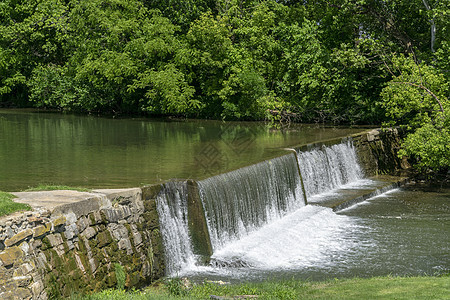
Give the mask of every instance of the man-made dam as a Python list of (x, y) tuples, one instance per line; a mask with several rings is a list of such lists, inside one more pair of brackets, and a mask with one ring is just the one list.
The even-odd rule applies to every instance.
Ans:
[(125, 287), (139, 287), (164, 276), (189, 276), (195, 278), (260, 280), (269, 277), (323, 278), (341, 276), (363, 276), (387, 274), (420, 274), (448, 269), (449, 257), (446, 229), (449, 221), (449, 211), (444, 204), (449, 194), (435, 196), (423, 203), (413, 199), (401, 200), (409, 190), (391, 192), (374, 198), (377, 194), (405, 183), (403, 178), (374, 175), (392, 171), (404, 163), (395, 157), (398, 138), (394, 131), (384, 133), (375, 130), (346, 138), (300, 146), (277, 157), (242, 168), (198, 180), (180, 179), (134, 189), (95, 190), (88, 192), (59, 191), (36, 193), (15, 193), (18, 202), (31, 203), (35, 209), (31, 212), (5, 217), (0, 222), (0, 294), (6, 298), (14, 294), (43, 300), (51, 296), (67, 296), (76, 291), (88, 292), (116, 286), (119, 272), (126, 272)]

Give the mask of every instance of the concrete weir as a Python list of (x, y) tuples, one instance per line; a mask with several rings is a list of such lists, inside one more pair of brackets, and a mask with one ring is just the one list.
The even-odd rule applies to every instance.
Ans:
[[(33, 211), (18, 213), (0, 218), (0, 299), (45, 299), (53, 297), (67, 297), (75, 293), (88, 293), (118, 286), (118, 274), (125, 273), (125, 288), (144, 286), (168, 274), (168, 270), (175, 270), (179, 267), (165, 264), (172, 264), (163, 234), (167, 231), (160, 218), (183, 218), (182, 222), (173, 222), (185, 226), (184, 231), (189, 237), (189, 243), (182, 244), (194, 259), (196, 264), (207, 264), (213, 252), (222, 246), (223, 239), (235, 239), (256, 227), (281, 218), (289, 211), (310, 204), (330, 207), (335, 211), (341, 210), (382, 192), (405, 183), (406, 178), (380, 176), (407, 166), (405, 160), (397, 159), (396, 152), (400, 144), (399, 133), (395, 130), (387, 131), (374, 130), (347, 138), (299, 146), (286, 152), (285, 156), (200, 181), (191, 180), (127, 189), (102, 189), (85, 192), (63, 190), (40, 192), (17, 192), (15, 201), (29, 204)], [(322, 186), (316, 186), (307, 180), (315, 180), (313, 176), (307, 176), (299, 161), (309, 155), (317, 160), (310, 164), (318, 168), (320, 161), (326, 164), (347, 153), (344, 147), (332, 145), (347, 143), (351, 141), (346, 147), (353, 147), (365, 177), (375, 178), (380, 184), (367, 189), (341, 191), (341, 195), (317, 199), (314, 190), (323, 190)], [(349, 174), (341, 172), (335, 180), (332, 174), (326, 175), (329, 182), (345, 183), (349, 176), (358, 178), (359, 172)], [(227, 222), (219, 222), (217, 217), (229, 211)], [(223, 213), (216, 213), (211, 210), (219, 202)], [(292, 155), (296, 151), (311, 151), (306, 155)], [(176, 251), (182, 259), (186, 258), (184, 252)], [(237, 207), (230, 199), (236, 199), (240, 203)], [(226, 185), (224, 181), (235, 182), (232, 186)], [(170, 205), (176, 201), (177, 211)], [(262, 212), (260, 216), (255, 216), (255, 212)], [(256, 184), (262, 187), (251, 188)]]

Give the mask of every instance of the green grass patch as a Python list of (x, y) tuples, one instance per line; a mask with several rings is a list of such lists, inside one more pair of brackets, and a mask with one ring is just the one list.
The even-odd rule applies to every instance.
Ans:
[(40, 191), (45, 191), (64, 190), (71, 190), (83, 192), (87, 192), (91, 191), (91, 190), (87, 188), (77, 187), (73, 187), (62, 185), (48, 185), (40, 184), (40, 185), (26, 189), (25, 192)]
[(2, 216), (10, 214), (17, 211), (30, 210), (31, 208), (28, 204), (17, 203), (12, 200), (15, 196), (9, 193), (3, 192), (0, 191), (0, 216)]
[(274, 280), (261, 283), (249, 283), (220, 285), (216, 283), (206, 283), (188, 286), (178, 279), (167, 281), (163, 286), (151, 287), (141, 291), (126, 292), (122, 290), (109, 290), (79, 299), (101, 300), (106, 299), (133, 299), (137, 300), (150, 299), (210, 299), (211, 295), (232, 299), (237, 296), (248, 295), (253, 295), (260, 299), (369, 299), (449, 299), (450, 291), (450, 276), (434, 277), (396, 277), (386, 276), (382, 277), (345, 279), (316, 282), (294, 280), (280, 281)]

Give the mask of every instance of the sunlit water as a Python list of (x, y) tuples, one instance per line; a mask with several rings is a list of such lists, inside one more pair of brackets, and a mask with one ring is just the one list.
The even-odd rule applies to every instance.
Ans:
[[(80, 116), (0, 110), (0, 190), (13, 191), (36, 185), (40, 183), (74, 185), (89, 187), (130, 187), (148, 183), (162, 182), (171, 178), (205, 178), (283, 154), (282, 148), (355, 133), (361, 129), (340, 129), (315, 126), (301, 126), (286, 132), (273, 131), (261, 123), (230, 123), (199, 121), (169, 122), (142, 120), (119, 120)], [(315, 204), (299, 208), (282, 215), (258, 229), (245, 230), (243, 235), (221, 243), (212, 258), (215, 266), (201, 266), (178, 252), (178, 258), (183, 261), (183, 267), (172, 275), (189, 276), (195, 279), (245, 280), (260, 280), (268, 278), (300, 278), (319, 279), (341, 277), (386, 275), (409, 275), (443, 273), (449, 270), (450, 188), (435, 189), (413, 188), (400, 189), (374, 198), (338, 213), (317, 205), (340, 192), (334, 188), (349, 189), (363, 189), (373, 184), (356, 173), (354, 182), (336, 182), (329, 186), (330, 179), (325, 180), (323, 186), (310, 186), (313, 191), (308, 194)], [(181, 194), (173, 194), (179, 210), (174, 210), (165, 204), (168, 198), (160, 198), (165, 215), (184, 213)], [(321, 159), (321, 153), (315, 153), (317, 160)], [(174, 235), (187, 234), (183, 232)]]
[[(167, 272), (172, 276), (189, 276), (195, 280), (212, 279), (231, 281), (238, 280), (260, 280), (274, 277), (320, 279), (343, 277), (387, 275), (410, 275), (444, 273), (449, 267), (449, 189), (443, 187), (441, 192), (423, 189), (416, 191), (409, 187), (380, 195), (337, 213), (327, 206), (333, 203), (349, 200), (387, 185), (386, 178), (364, 178), (351, 141), (327, 147), (298, 153), (298, 159), (309, 204), (304, 207), (299, 174), (295, 168), (297, 164), (293, 154), (210, 178), (198, 183), (213, 247), (213, 253), (210, 264), (194, 263), (192, 259), (177, 265), (176, 272)], [(183, 256), (192, 258), (192, 251), (187, 251)]]
[(213, 260), (226, 261), (238, 261), (246, 267), (189, 267), (181, 274), (199, 280), (203, 279), (232, 281), (247, 280), (262, 280), (268, 278), (297, 278), (318, 280), (330, 278), (352, 277), (357, 276), (364, 277), (382, 275), (408, 275), (441, 274), (450, 270), (450, 188), (443, 188), (439, 191), (415, 187), (408, 187), (392, 191), (370, 199), (338, 213), (334, 213), (328, 208), (312, 205), (301, 208), (278, 221), (264, 227), (239, 240), (226, 245), (213, 255)]

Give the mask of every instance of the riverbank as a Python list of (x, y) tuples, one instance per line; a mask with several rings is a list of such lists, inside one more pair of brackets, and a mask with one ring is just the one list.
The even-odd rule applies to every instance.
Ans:
[(100, 300), (105, 299), (133, 299), (137, 300), (144, 299), (447, 299), (450, 292), (450, 278), (447, 274), (442, 276), (406, 277), (395, 277), (389, 276), (368, 278), (338, 279), (317, 282), (293, 280), (283, 281), (271, 280), (260, 283), (227, 284), (222, 282), (206, 282), (195, 286), (184, 280), (176, 279), (151, 286), (141, 291), (126, 292), (122, 290), (110, 290), (84, 297), (72, 297), (72, 299)]

